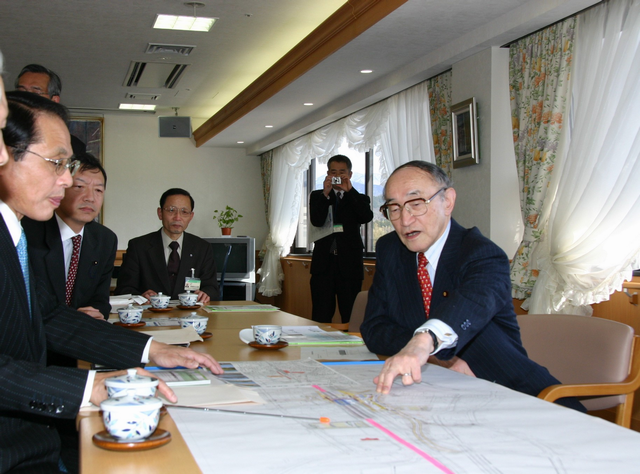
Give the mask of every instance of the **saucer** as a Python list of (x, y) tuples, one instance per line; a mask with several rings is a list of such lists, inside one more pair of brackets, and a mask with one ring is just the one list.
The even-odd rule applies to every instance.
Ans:
[(274, 344), (260, 344), (254, 341), (249, 342), (248, 345), (253, 348), (260, 349), (275, 350), (283, 348), (289, 346), (288, 342), (282, 340)]
[(95, 445), (104, 449), (118, 451), (138, 451), (156, 448), (165, 445), (171, 441), (171, 435), (168, 431), (158, 428), (157, 428), (151, 436), (145, 439), (132, 441), (133, 440), (119, 440), (110, 435), (106, 430), (101, 431), (93, 435), (92, 440)]
[(157, 308), (151, 307), (150, 306), (149, 311), (156, 312), (167, 312), (172, 310), (172, 308), (171, 307), (163, 308)]
[(180, 309), (187, 310), (195, 309), (199, 309), (202, 307), (199, 305), (188, 306), (180, 305), (175, 306)]
[(201, 338), (206, 340), (212, 337), (212, 333), (210, 332), (206, 332), (206, 331), (201, 334), (200, 335)]
[(146, 324), (145, 322), (141, 321), (137, 323), (123, 323), (119, 321), (112, 323), (115, 325), (123, 327), (133, 328), (145, 326)]

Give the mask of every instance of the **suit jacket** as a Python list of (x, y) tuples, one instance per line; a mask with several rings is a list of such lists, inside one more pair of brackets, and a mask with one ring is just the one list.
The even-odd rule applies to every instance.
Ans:
[[(78, 267), (78, 271), (71, 303), (72, 308), (91, 306), (96, 308), (108, 319), (110, 308), (109, 300), (111, 279), (117, 247), (117, 237), (110, 229), (96, 222), (91, 222), (85, 225)], [(44, 281), (48, 288), (60, 304), (66, 304), (65, 296), (66, 286), (63, 248), (57, 219), (55, 217), (43, 223), (24, 217), (21, 222), (28, 240), (30, 262), (36, 276)]]
[[(456, 347), (439, 351), (437, 357), (445, 361), (456, 355), (463, 359), (477, 376), (534, 396), (546, 387), (559, 382), (544, 368), (529, 359), (522, 345), (518, 326), (512, 302), (508, 258), (498, 246), (481, 235), (477, 228), (465, 229), (452, 220), (450, 232), (438, 263), (431, 302), (430, 317), (444, 321), (459, 335)], [(367, 346), (372, 352), (387, 355), (397, 354), (409, 341), (415, 330), (426, 321), (417, 272), (416, 252), (408, 251), (394, 231), (378, 240), (376, 271), (371, 289), (361, 332)]]
[(161, 234), (161, 230), (130, 240), (127, 250), (118, 278), (115, 294), (141, 294), (150, 289), (168, 295), (173, 299), (178, 299), (178, 295), (184, 291), (185, 278), (191, 276), (191, 269), (195, 268), (195, 277), (201, 279), (201, 285), (200, 290), (208, 294), (212, 300), (216, 300), (220, 297), (216, 273), (216, 268), (211, 244), (196, 236), (185, 232), (182, 245), (180, 265), (175, 286), (172, 290), (166, 262)]
[(148, 336), (100, 322), (63, 305), (58, 305), (54, 297), (48, 293), (46, 286), (36, 284), (36, 278), (31, 278), (32, 312), (30, 316), (26, 290), (16, 250), (3, 218), (0, 214), (0, 327), (0, 472), (44, 462), (58, 463), (60, 443), (57, 431), (52, 428), (51, 418), (75, 418), (82, 399), (87, 378), (87, 371), (75, 368), (46, 367), (46, 347), (69, 356), (93, 362), (121, 368), (139, 366)]
[[(369, 222), (373, 219), (373, 213), (371, 209), (369, 197), (360, 193), (353, 187), (349, 192), (345, 192), (341, 201), (334, 215), (334, 223), (343, 224), (343, 232), (334, 233), (315, 242), (312, 259), (310, 274), (318, 274), (328, 271), (330, 267), (329, 252), (334, 240), (337, 246), (338, 258), (338, 268), (344, 278), (363, 279), (363, 244), (360, 232), (360, 226)], [(324, 195), (322, 189), (311, 192), (309, 204), (311, 223), (317, 227), (322, 226), (326, 220), (329, 208), (335, 205), (336, 199), (335, 190), (331, 191), (328, 200)]]

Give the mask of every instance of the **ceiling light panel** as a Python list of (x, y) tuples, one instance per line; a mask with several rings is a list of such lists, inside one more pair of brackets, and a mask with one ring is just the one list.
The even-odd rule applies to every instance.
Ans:
[(141, 104), (128, 104), (122, 103), (119, 105), (119, 109), (124, 110), (138, 110), (151, 111), (155, 111), (156, 107), (156, 105)]
[(167, 29), (189, 31), (193, 31), (208, 32), (211, 28), (217, 19), (218, 18), (213, 18), (190, 16), (184, 16), (166, 15), (158, 14), (155, 22), (153, 28), (158, 29)]

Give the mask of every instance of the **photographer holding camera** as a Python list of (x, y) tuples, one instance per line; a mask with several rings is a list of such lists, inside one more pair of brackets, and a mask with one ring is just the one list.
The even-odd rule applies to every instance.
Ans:
[(349, 158), (343, 155), (335, 155), (329, 159), (327, 175), (324, 181), (322, 190), (313, 191), (310, 196), (309, 205), (310, 220), (313, 226), (320, 227), (325, 223), (330, 207), (333, 212), (333, 233), (315, 242), (312, 259), (310, 283), (313, 307), (312, 318), (315, 322), (331, 323), (335, 311), (336, 295), (343, 324), (349, 322), (354, 301), (361, 288), (364, 274), (363, 267), (363, 251), (364, 247), (360, 233), (360, 225), (370, 222), (373, 218), (369, 197), (358, 192), (351, 184), (352, 164)]

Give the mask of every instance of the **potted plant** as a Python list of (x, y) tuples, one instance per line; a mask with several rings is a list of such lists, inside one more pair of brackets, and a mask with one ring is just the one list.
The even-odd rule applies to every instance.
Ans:
[(231, 229), (233, 228), (233, 224), (243, 217), (234, 209), (227, 205), (224, 210), (214, 210), (213, 219), (218, 221), (218, 224), (221, 229), (222, 235), (231, 235)]

